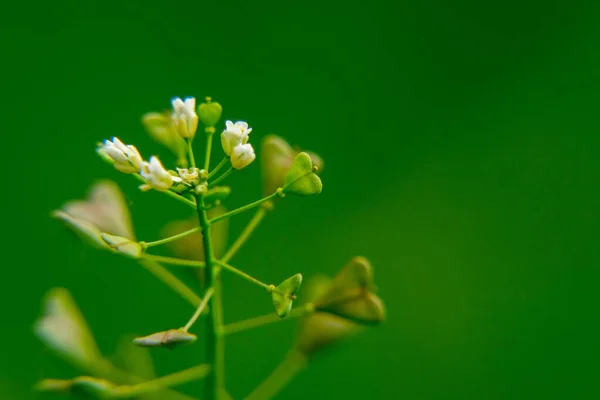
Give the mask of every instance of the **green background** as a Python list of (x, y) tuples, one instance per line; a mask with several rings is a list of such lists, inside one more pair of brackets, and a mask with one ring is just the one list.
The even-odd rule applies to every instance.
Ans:
[[(600, 5), (597, 1), (353, 0), (343, 2), (151, 1), (18, 2), (4, 5), (0, 21), (2, 60), (3, 259), (1, 284), (0, 399), (33, 399), (30, 388), (40, 377), (72, 377), (76, 372), (46, 351), (30, 332), (46, 290), (57, 285), (71, 289), (105, 352), (110, 354), (123, 332), (146, 333), (178, 325), (188, 317), (191, 309), (134, 263), (84, 247), (48, 215), (68, 199), (83, 197), (92, 180), (106, 177), (117, 180), (127, 192), (139, 236), (151, 241), (169, 219), (185, 217), (186, 209), (154, 193), (139, 193), (134, 182), (103, 164), (93, 152), (96, 141), (115, 135), (137, 145), (145, 156), (162, 150), (144, 134), (139, 119), (144, 112), (168, 107), (171, 96), (211, 96), (223, 104), (225, 118), (250, 121), (253, 144), (272, 132), (325, 157), (323, 194), (313, 199), (288, 198), (268, 218), (232, 263), (267, 281), (278, 281), (296, 272), (334, 274), (352, 255), (366, 255), (374, 264), (379, 294), (387, 301), (388, 321), (315, 360), (282, 394), (280, 398), (469, 399), (598, 399), (599, 316), (598, 302), (599, 167)], [(227, 353), (228, 387), (236, 399), (247, 393), (278, 363), (292, 341), (295, 323), (289, 322), (230, 337)], [(227, 322), (271, 311), (268, 297), (238, 277), (225, 275)], [(260, 196), (258, 162), (229, 180), (234, 190), (229, 207), (240, 206)], [(198, 363), (200, 345), (176, 352), (152, 353), (161, 375)], [(232, 219), (231, 233), (239, 232), (249, 216)], [(190, 393), (199, 393), (201, 383), (185, 386)]]

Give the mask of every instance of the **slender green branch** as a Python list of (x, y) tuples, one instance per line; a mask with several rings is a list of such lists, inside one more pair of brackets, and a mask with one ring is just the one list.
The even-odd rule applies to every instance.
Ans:
[(307, 303), (303, 307), (295, 308), (290, 312), (286, 318), (281, 318), (275, 314), (271, 313), (236, 322), (223, 326), (221, 333), (224, 335), (229, 335), (240, 332), (256, 328), (278, 322), (293, 319), (304, 316), (314, 311), (314, 307), (311, 303)]
[(187, 323), (182, 329), (183, 329), (183, 331), (187, 332), (196, 321), (208, 303), (212, 296), (214, 291), (215, 290), (211, 287), (206, 291), (202, 300), (198, 307), (193, 315)]
[[(145, 382), (142, 378), (133, 375), (116, 367), (109, 359), (103, 359), (91, 364), (83, 369), (95, 376), (106, 378), (111, 381), (122, 383), (133, 384)], [(169, 399), (186, 400), (197, 400), (197, 399), (177, 391), (166, 388), (159, 392), (161, 395), (168, 396)]]
[(272, 285), (268, 285), (257, 279), (234, 267), (226, 263), (224, 263), (218, 260), (214, 260), (214, 263), (232, 272), (253, 283), (259, 286), (264, 288), (268, 291), (272, 291), (273, 289)]
[(200, 227), (196, 227), (191, 229), (169, 237), (155, 241), (147, 242), (141, 242), (139, 243), (143, 246), (147, 248), (157, 246), (171, 242), (185, 237), (200, 231)]
[(214, 132), (208, 132), (207, 130), (207, 142), (205, 160), (204, 164), (204, 168), (207, 173), (209, 172), (211, 154), (212, 146), (212, 141), (214, 134)]
[(209, 188), (213, 187), (218, 183), (223, 180), (230, 175), (233, 171), (233, 167), (230, 167), (229, 169), (220, 176), (213, 181), (209, 183)]
[(177, 258), (156, 255), (148, 254), (142, 254), (143, 259), (159, 262), (171, 265), (182, 266), (194, 268), (205, 268), (205, 263), (201, 261), (181, 259)]
[(229, 160), (229, 159), (226, 155), (219, 163), (208, 175), (208, 179), (212, 178), (222, 167), (224, 167)]
[(180, 295), (192, 305), (196, 307), (200, 304), (201, 298), (175, 276), (154, 260), (145, 258), (137, 260), (140, 264), (156, 277)]
[(260, 205), (280, 195), (277, 191), (275, 193), (242, 207), (236, 209), (220, 215), (210, 220), (209, 223), (212, 224), (220, 220), (228, 218), (235, 215), (251, 209)]
[(118, 387), (113, 396), (117, 398), (129, 398), (136, 397), (161, 390), (165, 388), (178, 385), (206, 377), (209, 373), (211, 369), (210, 365), (200, 365), (195, 367), (168, 375), (152, 380), (129, 386)]
[(193, 148), (192, 143), (193, 145), (193, 140), (194, 139), (190, 138), (186, 140), (188, 148), (188, 156), (190, 161), (190, 165), (193, 169), (194, 168), (196, 167), (195, 156), (194, 158)]
[(229, 248), (223, 257), (221, 258), (221, 262), (227, 263), (233, 257), (254, 231), (260, 223), (266, 214), (266, 210), (263, 206), (256, 211), (256, 212), (252, 218), (242, 232), (235, 241)]
[(308, 361), (304, 355), (296, 351), (290, 351), (284, 359), (264, 381), (251, 393), (244, 400), (257, 400), (270, 399), (277, 395), (298, 373), (306, 367)]

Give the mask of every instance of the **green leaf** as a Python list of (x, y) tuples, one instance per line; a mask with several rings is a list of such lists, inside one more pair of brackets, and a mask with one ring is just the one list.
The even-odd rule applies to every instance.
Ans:
[(296, 294), (302, 282), (302, 274), (297, 274), (287, 279), (278, 286), (273, 289), (271, 293), (274, 307), (277, 315), (281, 318), (283, 318), (288, 315), (292, 308), (293, 302), (296, 298)]
[(160, 347), (173, 348), (181, 345), (190, 344), (197, 340), (197, 336), (181, 329), (169, 329), (171, 330), (154, 333), (147, 336), (141, 337), (134, 339), (133, 343), (142, 347)]
[(308, 153), (302, 152), (297, 155), (292, 164), (285, 180), (283, 190), (286, 193), (290, 193), (305, 196), (313, 195), (321, 193), (323, 185), (320, 179), (315, 173), (317, 169), (314, 165)]

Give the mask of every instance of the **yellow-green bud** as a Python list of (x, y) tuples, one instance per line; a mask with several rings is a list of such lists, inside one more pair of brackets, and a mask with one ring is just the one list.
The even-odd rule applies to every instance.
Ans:
[(210, 97), (207, 97), (204, 103), (201, 103), (198, 108), (198, 115), (200, 120), (205, 126), (209, 127), (213, 127), (217, 124), (221, 117), (222, 111), (222, 106), (216, 102), (212, 102)]

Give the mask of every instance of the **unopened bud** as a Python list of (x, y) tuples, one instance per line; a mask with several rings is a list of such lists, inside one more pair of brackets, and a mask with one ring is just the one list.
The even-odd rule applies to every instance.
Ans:
[(140, 258), (143, 251), (142, 247), (139, 243), (135, 242), (123, 237), (112, 235), (106, 233), (102, 233), (102, 238), (115, 253), (118, 253), (130, 258), (136, 259)]
[(181, 345), (190, 344), (196, 341), (197, 339), (196, 335), (192, 334), (181, 329), (169, 329), (171, 330), (154, 333), (150, 335), (134, 339), (133, 343), (139, 346), (146, 347), (160, 347), (173, 348)]
[(183, 100), (180, 98), (174, 98), (172, 101), (173, 110), (172, 118), (176, 129), (180, 136), (185, 139), (190, 139), (195, 136), (198, 124), (198, 117), (195, 110), (195, 98), (191, 97), (188, 97)]
[(212, 98), (207, 97), (204, 103), (201, 103), (198, 108), (198, 115), (201, 122), (207, 127), (213, 127), (217, 124), (221, 117), (222, 111), (222, 106), (216, 102), (212, 102)]

